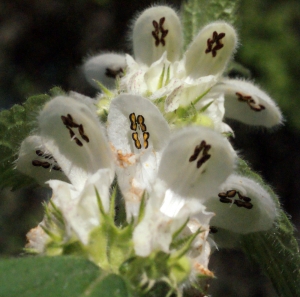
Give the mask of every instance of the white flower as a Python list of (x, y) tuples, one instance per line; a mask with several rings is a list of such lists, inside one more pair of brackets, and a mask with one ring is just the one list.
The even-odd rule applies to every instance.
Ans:
[(283, 119), (282, 114), (276, 104), (267, 94), (251, 83), (246, 81), (235, 79), (224, 79), (219, 82), (219, 84), (213, 87), (212, 92), (224, 93), (225, 97), (225, 116), (242, 122), (249, 125), (263, 126), (269, 128), (282, 123)]
[(122, 78), (121, 83), (125, 90), (149, 96), (150, 100), (165, 97), (165, 111), (170, 112), (175, 110), (180, 106), (186, 106), (197, 101), (202, 96), (217, 82), (233, 52), (237, 43), (237, 39), (235, 31), (230, 25), (224, 22), (216, 22), (209, 25), (202, 29), (188, 48), (182, 58), (181, 56), (182, 40), (181, 24), (179, 18), (176, 14), (173, 9), (165, 6), (156, 6), (146, 10), (139, 16), (134, 25), (133, 30), (133, 49), (136, 62), (129, 56), (126, 56), (127, 66), (127, 70), (126, 75)]
[[(31, 168), (24, 171), (39, 181), (43, 181), (47, 178), (59, 178), (48, 171), (53, 171), (56, 165), (65, 175), (64, 181), (69, 179), (70, 183), (59, 180), (50, 180), (48, 183), (53, 190), (52, 201), (61, 211), (67, 226), (66, 237), (70, 238), (74, 233), (85, 245), (88, 241), (89, 231), (100, 224), (99, 210), (96, 195), (96, 190), (98, 191), (105, 211), (109, 209), (109, 189), (114, 177), (114, 164), (113, 159), (104, 130), (97, 117), (94, 106), (90, 104), (89, 100), (80, 96), (59, 96), (54, 98), (45, 105), (38, 118), (39, 128), (39, 136), (32, 136), (26, 139), (21, 146), (21, 152), (17, 164), (17, 168), (23, 168), (23, 163)], [(37, 156), (43, 158), (51, 165), (45, 165), (41, 159), (36, 160)], [(30, 165), (30, 158), (35, 157)], [(43, 168), (45, 175), (40, 173)]]
[(196, 217), (202, 226), (207, 226), (210, 219), (214, 214), (207, 212), (203, 202), (207, 201), (231, 173), (233, 171), (235, 160), (235, 155), (227, 139), (210, 129), (202, 127), (185, 128), (174, 134), (163, 152), (159, 166), (157, 177), (153, 189), (150, 193), (144, 218), (134, 231), (134, 241), (136, 254), (143, 256), (149, 255), (154, 250), (159, 248), (166, 252), (169, 252), (169, 246), (174, 232), (189, 218)]
[(28, 137), (22, 142), (19, 153), (18, 159), (16, 162), (16, 166), (15, 168), (24, 174), (29, 176), (36, 180), (41, 186), (46, 186), (45, 182), (51, 179), (56, 179), (64, 181), (69, 181), (66, 175), (62, 171), (61, 167), (60, 167), (55, 159), (47, 148), (43, 145), (41, 136), (34, 135)]
[(115, 84), (115, 78), (122, 76), (126, 66), (125, 57), (126, 56), (113, 53), (107, 53), (105, 54), (101, 54), (94, 56), (89, 57), (85, 62), (82, 68), (84, 74), (88, 82), (95, 88), (100, 89), (96, 81), (100, 81), (104, 85), (109, 88), (114, 88)]
[(125, 198), (128, 218), (132, 215), (137, 216), (140, 201), (144, 190), (150, 191), (153, 183), (156, 177), (162, 151), (168, 142), (170, 133), (168, 125), (158, 109), (152, 102), (140, 96), (124, 94), (112, 100), (107, 121), (107, 130), (110, 143), (116, 159), (117, 165), (116, 170), (118, 178), (118, 183)]
[(243, 234), (251, 233), (252, 232), (265, 231), (271, 228), (277, 215), (276, 206), (271, 196), (259, 183), (248, 177), (235, 174), (231, 174), (228, 178), (221, 186), (218, 195), (215, 195), (205, 203), (208, 210), (216, 213), (211, 222), (211, 226), (219, 227), (236, 233)]
[[(183, 41), (180, 19), (174, 10), (166, 6), (155, 6), (143, 11), (135, 21), (132, 32), (133, 46), (133, 57), (126, 55), (126, 68), (120, 82), (120, 91), (145, 96), (159, 104), (163, 103), (165, 112), (169, 113), (181, 107), (188, 108), (192, 104), (200, 113), (206, 104), (202, 102), (211, 103), (207, 106), (206, 113), (210, 118), (216, 109), (223, 111), (213, 118), (214, 129), (220, 132), (231, 132), (230, 128), (222, 122), (224, 115), (251, 125), (264, 126), (269, 128), (282, 122), (282, 116), (279, 109), (269, 96), (250, 83), (237, 80), (221, 79), (226, 66), (237, 46), (237, 35), (233, 27), (227, 23), (222, 21), (214, 22), (204, 27), (194, 39), (182, 57), (181, 52)], [(107, 63), (115, 63), (120, 59), (120, 66), (115, 66), (119, 69), (124, 67), (124, 56), (120, 55), (117, 59), (110, 58), (111, 62), (94, 63), (93, 68), (103, 69)], [(225, 97), (225, 111), (224, 108), (224, 95)]]

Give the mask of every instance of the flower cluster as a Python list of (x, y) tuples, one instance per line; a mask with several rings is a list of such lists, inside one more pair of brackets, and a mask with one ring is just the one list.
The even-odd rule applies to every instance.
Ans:
[[(37, 130), (24, 140), (20, 148), (16, 168), (52, 189), (52, 197), (46, 208), (44, 220), (28, 233), (28, 249), (43, 254), (53, 255), (74, 253), (84, 255), (104, 269), (125, 275), (128, 279), (142, 288), (146, 284), (150, 287), (157, 281), (165, 281), (176, 291), (187, 281), (195, 281), (198, 276), (209, 277), (214, 274), (208, 270), (208, 263), (212, 248), (228, 244), (221, 233), (244, 234), (271, 229), (276, 217), (276, 206), (264, 185), (239, 172), (239, 159), (228, 138), (234, 132), (224, 121), (224, 116), (251, 125), (271, 127), (282, 123), (282, 116), (277, 106), (268, 95), (248, 81), (224, 78), (223, 73), (238, 44), (237, 32), (230, 24), (220, 21), (208, 25), (201, 30), (183, 55), (182, 50), (183, 39), (180, 20), (175, 11), (167, 6), (154, 6), (142, 12), (135, 21), (132, 32), (133, 46), (133, 56), (110, 53), (91, 57), (84, 63), (83, 70), (88, 82), (103, 91), (95, 100), (73, 92), (52, 98), (39, 113)], [(121, 217), (125, 210), (126, 218)]]

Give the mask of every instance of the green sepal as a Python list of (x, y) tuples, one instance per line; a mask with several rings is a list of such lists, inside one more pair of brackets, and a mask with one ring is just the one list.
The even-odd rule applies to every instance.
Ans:
[(100, 215), (101, 224), (93, 230), (91, 231), (89, 241), (85, 248), (90, 257), (91, 260), (106, 271), (111, 271), (117, 273), (122, 263), (131, 256), (133, 252), (132, 235), (134, 227), (132, 223), (125, 226), (118, 227), (115, 223), (115, 213), (111, 210), (115, 208), (115, 202), (116, 190), (115, 188), (112, 194), (113, 198), (110, 205), (110, 209), (108, 213), (105, 212), (103, 206), (100, 195), (95, 188)]

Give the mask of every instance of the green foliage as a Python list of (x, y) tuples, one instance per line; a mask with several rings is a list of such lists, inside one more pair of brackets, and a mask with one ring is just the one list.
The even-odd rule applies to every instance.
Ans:
[(94, 297), (98, 296), (105, 297), (127, 297), (131, 296), (124, 280), (119, 276), (112, 274), (108, 275), (101, 271), (98, 267), (87, 260), (73, 257), (64, 257), (58, 256), (56, 257), (31, 257), (19, 259), (5, 259), (0, 262), (0, 281), (1, 285), (0, 290), (0, 296), (11, 297), (19, 296), (26, 297), (56, 297), (58, 296), (71, 297), (83, 296), (88, 297)]
[(274, 227), (266, 232), (259, 232), (245, 235), (240, 237), (241, 245), (243, 250), (250, 260), (261, 266), (263, 271), (271, 280), (279, 296), (289, 297), (300, 296), (300, 256), (298, 243), (294, 235), (294, 229), (288, 217), (280, 207), (280, 204), (277, 196), (262, 180), (260, 176), (250, 170), (250, 169), (244, 161), (240, 160), (238, 173), (251, 177), (263, 186), (271, 195), (277, 206), (278, 215)]
[(182, 16), (184, 36), (184, 43), (186, 48), (196, 35), (201, 27), (211, 22), (219, 20), (223, 20), (228, 22), (234, 24), (236, 20), (236, 13), (239, 1), (237, 0), (190, 0), (185, 2), (182, 7)]
[[(38, 95), (29, 97), (25, 103), (21, 105), (16, 104), (10, 109), (1, 111), (0, 116), (0, 149), (1, 153), (0, 160), (0, 188), (11, 187), (14, 189), (20, 188), (35, 183), (32, 179), (14, 170), (14, 162), (17, 157), (17, 153), (21, 143), (36, 127), (36, 117), (39, 110), (52, 96), (45, 94)], [(62, 93), (62, 90), (58, 88), (53, 88), (49, 93), (54, 96)]]

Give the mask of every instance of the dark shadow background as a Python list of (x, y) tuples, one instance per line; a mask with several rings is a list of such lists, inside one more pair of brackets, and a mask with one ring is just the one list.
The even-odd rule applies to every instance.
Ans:
[[(48, 92), (53, 86), (61, 86), (65, 91), (74, 90), (91, 96), (95, 95), (95, 91), (88, 86), (80, 72), (81, 61), (90, 54), (108, 51), (130, 51), (127, 35), (130, 22), (135, 13), (149, 6), (151, 2), (143, 0), (0, 0), (0, 108), (9, 108), (14, 104), (22, 102), (31, 95)], [(284, 208), (291, 216), (296, 228), (300, 228), (300, 112), (299, 84), (300, 74), (300, 2), (295, 0), (272, 0), (250, 1), (242, 0), (239, 11), (239, 20), (237, 26), (241, 44), (235, 58), (250, 70), (253, 79), (274, 98), (282, 109), (286, 120), (285, 125), (270, 132), (259, 128), (253, 129), (237, 123), (229, 122), (236, 134), (234, 145), (241, 155), (252, 164), (253, 169), (260, 173), (279, 195)], [(42, 189), (29, 189), (13, 192), (6, 189), (1, 192), (0, 207), (0, 253), (4, 256), (19, 255), (25, 243), (25, 233), (42, 219), (42, 197), (51, 195)], [(211, 266), (219, 278), (212, 285), (213, 296), (256, 296), (276, 296), (267, 280), (263, 277), (257, 267), (251, 266), (240, 252), (221, 251), (212, 257)], [(180, 0), (167, 2), (179, 9)]]

